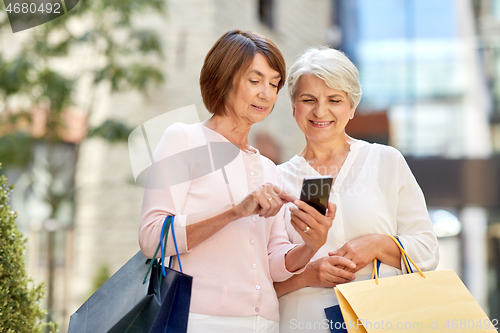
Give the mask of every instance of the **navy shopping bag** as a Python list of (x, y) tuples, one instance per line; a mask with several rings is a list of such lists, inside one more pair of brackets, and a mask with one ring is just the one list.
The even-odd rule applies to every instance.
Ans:
[[(192, 277), (183, 273), (164, 267), (164, 259), (160, 261), (147, 259), (140, 250), (88, 299), (70, 318), (68, 333), (185, 333), (187, 329), (192, 283)], [(162, 239), (164, 243), (159, 245), (157, 249), (162, 248), (162, 258), (164, 258), (164, 249), (172, 217), (166, 217), (162, 231)]]

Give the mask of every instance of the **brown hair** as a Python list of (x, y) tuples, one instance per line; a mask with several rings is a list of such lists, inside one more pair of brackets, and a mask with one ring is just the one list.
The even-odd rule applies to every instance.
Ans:
[(232, 87), (234, 78), (243, 70), (249, 66), (256, 53), (261, 53), (268, 61), (271, 68), (277, 71), (280, 75), (281, 79), (278, 85), (278, 91), (283, 87), (286, 77), (286, 66), (283, 56), (280, 51), (272, 41), (265, 37), (256, 33), (248, 31), (230, 30), (220, 37), (208, 53), (205, 59), (200, 75), (200, 85), (203, 101), (209, 112), (215, 115), (226, 115), (225, 103), (226, 97)]

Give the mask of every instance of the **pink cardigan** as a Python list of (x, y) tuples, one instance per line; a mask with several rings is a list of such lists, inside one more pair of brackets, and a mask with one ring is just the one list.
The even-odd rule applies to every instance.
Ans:
[[(177, 123), (167, 128), (154, 155), (157, 167), (149, 172), (148, 179), (149, 186), (145, 189), (139, 235), (140, 246), (145, 255), (151, 258), (159, 242), (162, 224), (167, 215), (175, 215), (174, 229), (184, 273), (194, 276), (190, 311), (194, 313), (225, 316), (246, 316), (259, 315), (270, 320), (279, 321), (278, 301), (272, 281), (283, 281), (302, 270), (291, 273), (285, 269), (284, 255), (297, 245), (291, 245), (285, 230), (284, 215), (284, 206), (274, 218), (262, 218), (256, 215), (233, 221), (211, 237), (188, 251), (186, 244), (186, 225), (189, 214), (207, 213), (207, 217), (214, 216), (230, 208), (232, 202), (238, 203), (248, 194), (266, 182), (271, 182), (281, 187), (282, 183), (276, 166), (268, 159), (258, 153), (250, 154), (236, 149), (220, 134), (199, 123), (191, 125)], [(232, 155), (236, 157), (221, 169), (221, 162), (212, 158), (221, 154), (221, 146), (225, 157)], [(168, 256), (176, 253), (170, 233), (167, 248)], [(180, 159), (182, 152), (191, 160)], [(178, 264), (176, 259), (174, 266), (178, 271)], [(169, 186), (163, 186), (166, 178)]]

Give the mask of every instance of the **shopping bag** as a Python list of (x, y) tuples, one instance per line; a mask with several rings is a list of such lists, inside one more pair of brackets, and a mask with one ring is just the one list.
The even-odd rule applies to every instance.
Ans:
[(326, 317), (328, 321), (329, 327), (331, 333), (348, 333), (344, 319), (339, 305), (335, 305), (324, 309)]
[(349, 333), (360, 332), (426, 332), (431, 331), (496, 332), (495, 327), (453, 270), (432, 271), (423, 273), (410, 258), (394, 237), (390, 236), (399, 247), (408, 271), (411, 271), (407, 261), (411, 261), (419, 273), (414, 273), (383, 278), (378, 278), (374, 267), (375, 280), (369, 280), (342, 284), (335, 287), (335, 291), (344, 320), (346, 328)]
[[(173, 225), (174, 221), (174, 217), (172, 215), (172, 234), (180, 269), (180, 273), (170, 268), (172, 264), (172, 257), (170, 257), (169, 268), (165, 268), (165, 252), (169, 226), (169, 222), (167, 218), (162, 228), (161, 237), (162, 241), (160, 241), (159, 247), (161, 247), (161, 261), (159, 278), (161, 306), (157, 316), (149, 333), (186, 333), (188, 320), (192, 285), (192, 277), (183, 273)], [(154, 257), (156, 257), (157, 248)], [(154, 276), (156, 280), (158, 275)]]
[[(90, 297), (70, 318), (68, 333), (133, 333), (186, 332), (191, 293), (192, 277), (177, 271), (164, 267), (164, 259), (161, 261), (148, 259), (139, 251)], [(162, 240), (166, 241), (171, 218), (166, 218), (162, 232)], [(154, 257), (161, 247), (164, 258), (164, 252), (160, 242)]]

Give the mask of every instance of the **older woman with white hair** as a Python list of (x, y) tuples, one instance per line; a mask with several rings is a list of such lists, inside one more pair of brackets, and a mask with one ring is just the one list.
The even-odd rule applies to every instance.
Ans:
[[(358, 70), (342, 52), (325, 47), (308, 49), (292, 66), (288, 76), (288, 88), (293, 108), (293, 115), (306, 140), (306, 147), (298, 154), (279, 166), (285, 189), (289, 193), (298, 194), (304, 177), (331, 175), (334, 180), (329, 201), (337, 205), (337, 211), (325, 243), (311, 260), (305, 271), (274, 285), (280, 300), (280, 332), (329, 332), (330, 325), (323, 309), (336, 305), (337, 301), (333, 287), (338, 284), (370, 279), (375, 257), (381, 262), (380, 277), (402, 274), (405, 269), (397, 245), (387, 235), (395, 235), (421, 270), (434, 270), (438, 262), (438, 247), (422, 192), (401, 153), (390, 146), (370, 143), (350, 137), (345, 132), (346, 124), (353, 118), (361, 96)], [(303, 242), (302, 237), (289, 223), (286, 227), (291, 243), (299, 244)]]

